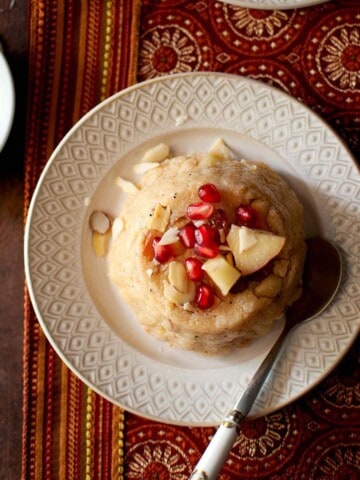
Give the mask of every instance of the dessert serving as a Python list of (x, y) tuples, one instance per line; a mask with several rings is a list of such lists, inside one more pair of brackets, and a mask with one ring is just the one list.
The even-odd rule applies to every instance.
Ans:
[(132, 308), (145, 331), (177, 348), (191, 349), (209, 354), (227, 351), (265, 333), (301, 293), (301, 280), (305, 251), (302, 207), (295, 194), (280, 176), (264, 164), (234, 159), (225, 144), (220, 139), (209, 152), (163, 159), (168, 153), (162, 144), (149, 154), (145, 161), (137, 165), (137, 170), (144, 172), (138, 187), (123, 179), (117, 178), (118, 185), (129, 193), (119, 217), (113, 222), (113, 238), (109, 253), (109, 275), (124, 299)]

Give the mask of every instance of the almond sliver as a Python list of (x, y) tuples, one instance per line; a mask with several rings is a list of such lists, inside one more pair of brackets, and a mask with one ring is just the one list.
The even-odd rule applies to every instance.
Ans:
[(138, 174), (143, 174), (150, 170), (151, 170), (158, 167), (161, 164), (158, 162), (144, 162), (134, 165), (133, 170), (133, 171)]
[(125, 226), (125, 225), (124, 221), (122, 217), (116, 217), (113, 223), (112, 228), (112, 238), (115, 239), (116, 239), (119, 234), (124, 230)]
[(179, 229), (175, 227), (170, 227), (163, 235), (158, 243), (158, 245), (167, 245), (175, 243), (179, 240), (178, 233), (179, 233)]
[(115, 179), (116, 184), (122, 189), (125, 193), (136, 194), (139, 190), (133, 182), (126, 180), (119, 176), (118, 175)]
[(164, 286), (164, 296), (171, 302), (179, 305), (183, 305), (189, 303), (194, 299), (195, 295), (195, 285), (192, 281), (188, 283), (188, 290), (184, 293), (179, 291), (172, 285), (166, 282)]
[(187, 292), (188, 288), (188, 279), (184, 265), (180, 262), (176, 261), (172, 261), (169, 265), (168, 277), (170, 284), (176, 288), (179, 291), (183, 293)]
[(144, 155), (142, 159), (143, 164), (144, 163), (151, 162), (161, 162), (167, 158), (168, 158), (170, 151), (169, 147), (166, 143), (161, 143), (147, 150)]
[(161, 232), (165, 232), (169, 223), (170, 217), (170, 209), (167, 205), (165, 207), (160, 204), (157, 204), (154, 210), (149, 226), (149, 228), (153, 230), (157, 230)]

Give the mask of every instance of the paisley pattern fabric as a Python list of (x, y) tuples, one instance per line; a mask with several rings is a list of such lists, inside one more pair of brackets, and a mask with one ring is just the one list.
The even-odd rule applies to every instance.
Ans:
[[(334, 0), (316, 6), (291, 10), (260, 10), (238, 7), (216, 0), (142, 0), (124, 0), (120, 2), (31, 0), (29, 30), (29, 98), (25, 168), (25, 214), (39, 176), (51, 152), (70, 127), (85, 113), (101, 100), (133, 83), (168, 74), (197, 71), (219, 71), (251, 77), (278, 88), (301, 101), (324, 118), (342, 138), (360, 162), (360, 6), (358, 0)], [(89, 389), (63, 364), (45, 338), (26, 293), (25, 297), (23, 479), (73, 479), (186, 480), (214, 433), (214, 428), (193, 428), (150, 421), (116, 407)], [(333, 372), (311, 392), (281, 410), (248, 422), (243, 427), (220, 475), (221, 480), (249, 479), (276, 480), (354, 480), (360, 478), (360, 371), (359, 342), (357, 342)]]
[(247, 76), (277, 87), (305, 103), (329, 122), (353, 149), (355, 154), (359, 156), (360, 56), (360, 7), (357, 1), (344, 1), (330, 2), (313, 7), (291, 10), (260, 10), (238, 7), (218, 1), (200, 1), (145, 0), (142, 7), (138, 73), (139, 81), (167, 74), (200, 70), (205, 71), (219, 71)]

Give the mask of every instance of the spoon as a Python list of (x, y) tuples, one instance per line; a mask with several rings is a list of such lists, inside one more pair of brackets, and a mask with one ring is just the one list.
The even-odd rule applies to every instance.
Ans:
[(303, 275), (303, 292), (300, 298), (286, 310), (286, 321), (283, 331), (257, 370), (243, 394), (234, 406), (232, 410), (222, 421), (214, 436), (199, 461), (188, 480), (216, 480), (219, 473), (238, 435), (240, 428), (256, 399), (259, 392), (278, 356), (288, 334), (295, 326), (311, 319), (323, 311), (333, 299), (339, 287), (342, 273), (342, 263), (340, 253), (334, 245), (322, 238), (307, 239), (307, 252)]

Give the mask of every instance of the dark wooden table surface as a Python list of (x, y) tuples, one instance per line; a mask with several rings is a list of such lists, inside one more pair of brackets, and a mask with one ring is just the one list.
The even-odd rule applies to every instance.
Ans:
[(21, 435), (22, 413), (22, 357), (24, 278), (23, 257), (23, 178), (25, 131), (28, 51), (27, 47), (28, 17), (28, 2), (24, 0), (17, 0), (10, 11), (0, 13), (0, 41), (14, 78), (16, 94), (16, 109), (13, 127), (7, 142), (0, 155), (0, 480), (20, 479), (21, 471)]

